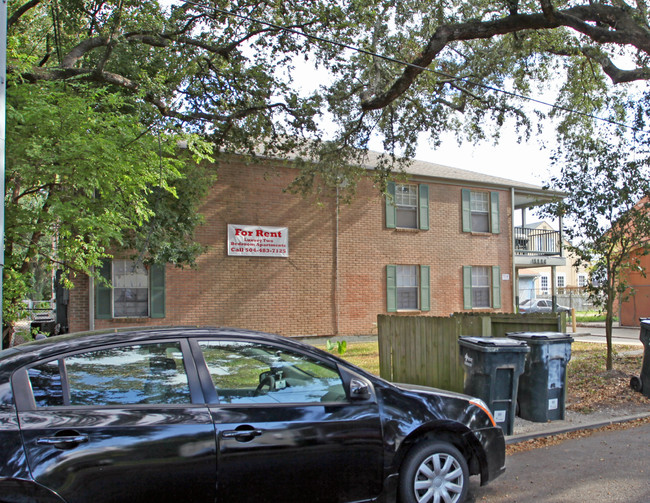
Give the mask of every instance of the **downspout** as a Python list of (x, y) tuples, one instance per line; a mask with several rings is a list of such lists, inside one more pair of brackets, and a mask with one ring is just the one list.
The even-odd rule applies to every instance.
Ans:
[(511, 246), (512, 254), (511, 252), (512, 268), (512, 289), (513, 309), (513, 313), (517, 313), (518, 300), (519, 279), (517, 275), (515, 261), (516, 244), (515, 233), (515, 224), (514, 219), (515, 211), (515, 199), (514, 188), (511, 187)]
[(336, 205), (335, 212), (336, 210), (335, 221), (335, 282), (334, 305), (335, 327), (335, 335), (338, 336), (340, 332), (339, 322), (340, 314), (339, 297), (340, 299), (339, 290), (340, 287), (339, 282), (340, 281), (339, 274), (339, 214), (340, 210), (339, 193), (339, 186), (337, 183), (336, 192)]
[[(91, 331), (95, 329), (95, 321), (94, 323), (95, 315), (95, 309), (94, 311), (95, 303), (95, 297), (94, 276), (91, 274), (89, 277), (89, 290), (88, 294), (89, 298), (88, 315), (89, 315), (88, 328)], [(94, 266), (91, 271), (94, 272)]]

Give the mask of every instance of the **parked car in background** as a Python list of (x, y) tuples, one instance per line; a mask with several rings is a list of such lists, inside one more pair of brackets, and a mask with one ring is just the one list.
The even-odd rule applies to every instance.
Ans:
[[(519, 313), (536, 313), (553, 312), (553, 307), (552, 300), (544, 299), (527, 299), (519, 304)], [(556, 305), (557, 312), (569, 312), (572, 310), (566, 306)]]
[(232, 329), (171, 328), (124, 332), (70, 334), (13, 347), (0, 354), (0, 502), (37, 501), (41, 503), (168, 502), (332, 502), (395, 501), (397, 493), (402, 503), (445, 501), (460, 503), (466, 498), (470, 475), (479, 475), (483, 485), (505, 470), (505, 436), (482, 401), (458, 394), (418, 386), (394, 385), (311, 346), (270, 334)]

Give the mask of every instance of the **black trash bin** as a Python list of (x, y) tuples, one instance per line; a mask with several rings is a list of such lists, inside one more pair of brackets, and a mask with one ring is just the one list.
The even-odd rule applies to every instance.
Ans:
[(530, 350), (525, 342), (507, 338), (473, 337), (464, 336), (459, 339), (460, 353), (465, 371), (464, 392), (469, 395), (477, 397), (485, 401), (492, 413), (497, 424), (501, 427), (505, 435), (511, 435), (513, 431), (516, 408), (516, 400), (519, 377), (524, 369), (526, 355)]
[(567, 334), (555, 332), (519, 332), (505, 334), (511, 338), (526, 342), (531, 350), (526, 360), (525, 370), (519, 378), (518, 401), (519, 409), (518, 416), (524, 419), (535, 422), (544, 422), (564, 419), (565, 415), (566, 381), (566, 367), (571, 356), (571, 345), (574, 339)]
[(650, 398), (650, 319), (641, 319), (640, 322), (641, 326), (640, 335), (640, 339), (644, 347), (644, 354), (641, 373), (640, 377), (632, 377), (630, 384), (634, 390), (642, 392), (644, 396)]
[(43, 333), (49, 335), (57, 335), (57, 323), (53, 316), (46, 314), (38, 314), (35, 318), (30, 324), (30, 329), (39, 333)]

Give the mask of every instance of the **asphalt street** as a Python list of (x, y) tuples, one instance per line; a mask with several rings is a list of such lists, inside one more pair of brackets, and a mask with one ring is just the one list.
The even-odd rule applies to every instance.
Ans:
[(650, 424), (627, 429), (597, 433), (584, 437), (565, 441), (556, 445), (513, 454), (507, 458), (507, 470), (503, 475), (488, 485), (480, 488), (478, 478), (473, 476), (468, 503), (484, 502), (491, 503), (576, 503), (607, 502), (650, 503)]

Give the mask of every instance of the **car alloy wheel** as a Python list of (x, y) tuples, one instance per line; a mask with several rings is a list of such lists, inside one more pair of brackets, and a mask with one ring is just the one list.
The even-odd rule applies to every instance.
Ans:
[(400, 483), (401, 503), (462, 503), (465, 499), (468, 490), (469, 478), (467, 463), (460, 451), (450, 444), (445, 442), (426, 442), (415, 447), (408, 456), (403, 466)]

